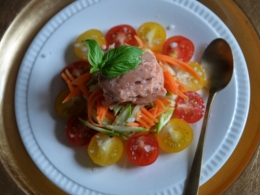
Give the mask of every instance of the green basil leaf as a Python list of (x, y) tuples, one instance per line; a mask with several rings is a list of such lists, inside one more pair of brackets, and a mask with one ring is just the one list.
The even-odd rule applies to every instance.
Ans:
[(104, 77), (111, 78), (117, 77), (128, 72), (129, 71), (135, 69), (141, 62), (141, 56), (143, 52), (140, 48), (133, 46), (119, 46), (119, 47), (112, 49), (107, 53), (104, 56), (103, 61), (104, 63), (100, 70), (100, 72)]
[(97, 42), (94, 40), (89, 39), (84, 41), (87, 45), (88, 51), (88, 60), (90, 64), (93, 68), (92, 69), (92, 73), (98, 71), (101, 67), (103, 61), (104, 53), (101, 49)]

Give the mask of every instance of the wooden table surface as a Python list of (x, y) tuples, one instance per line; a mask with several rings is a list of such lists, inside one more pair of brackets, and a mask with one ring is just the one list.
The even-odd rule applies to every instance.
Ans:
[[(256, 195), (260, 194), (260, 148), (259, 146), (255, 153), (250, 162), (238, 179), (223, 193), (226, 195)], [(21, 10), (30, 0), (0, 0), (0, 39), (8, 27), (15, 17)], [(260, 0), (234, 0), (249, 18), (254, 26), (259, 36), (260, 34)], [(24, 195), (24, 193), (16, 184), (8, 174), (5, 170), (2, 164), (0, 162), (0, 195)]]

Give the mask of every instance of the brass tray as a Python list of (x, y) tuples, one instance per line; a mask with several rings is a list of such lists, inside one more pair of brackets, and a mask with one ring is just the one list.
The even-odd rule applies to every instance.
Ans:
[[(43, 175), (32, 161), (22, 143), (15, 120), (14, 101), (14, 91), (17, 73), (22, 59), (33, 38), (45, 23), (56, 13), (64, 7), (74, 1), (72, 0), (44, 0), (38, 1), (34, 0), (27, 4), (27, 5), (14, 20), (5, 34), (1, 41), (0, 48), (0, 83), (1, 97), (0, 106), (2, 115), (0, 117), (0, 160), (10, 175), (22, 191), (26, 194), (50, 194), (61, 195), (65, 193), (52, 183)], [(258, 85), (258, 79), (260, 76), (259, 55), (260, 57), (260, 44), (259, 39), (251, 23), (233, 1), (229, 0), (199, 0), (220, 17), (230, 29), (238, 41), (247, 61), (251, 85), (251, 101), (248, 119), (244, 132), (240, 141), (233, 154), (221, 169), (207, 182), (200, 189), (200, 195), (207, 194), (221, 194), (234, 182), (244, 169), (250, 160), (259, 143), (260, 137), (259, 125), (260, 115), (260, 102), (258, 99), (260, 91), (260, 85)]]

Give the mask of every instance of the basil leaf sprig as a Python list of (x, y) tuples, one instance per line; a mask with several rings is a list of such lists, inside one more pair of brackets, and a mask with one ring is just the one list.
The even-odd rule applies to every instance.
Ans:
[(129, 71), (134, 69), (140, 64), (141, 60), (141, 56), (143, 52), (140, 48), (133, 46), (120, 46), (110, 50), (105, 54), (104, 53), (101, 49), (96, 41), (91, 39), (90, 39), (83, 41), (87, 44), (88, 52), (88, 59), (91, 66), (90, 73), (98, 72), (103, 76), (107, 78), (112, 78), (120, 76), (128, 72)]

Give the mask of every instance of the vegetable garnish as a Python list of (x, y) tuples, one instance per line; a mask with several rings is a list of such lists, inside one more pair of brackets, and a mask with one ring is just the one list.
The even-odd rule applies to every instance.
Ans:
[(90, 74), (98, 71), (103, 76), (107, 78), (112, 78), (117, 77), (124, 74), (129, 71), (136, 68), (140, 63), (141, 62), (141, 58), (140, 58), (143, 53), (143, 52), (140, 48), (133, 46), (128, 46), (122, 45), (113, 49), (109, 50), (105, 55), (103, 51), (102, 51), (100, 47), (95, 40), (88, 39), (88, 40), (83, 41), (87, 44), (88, 50), (88, 59), (92, 67), (90, 70)]

